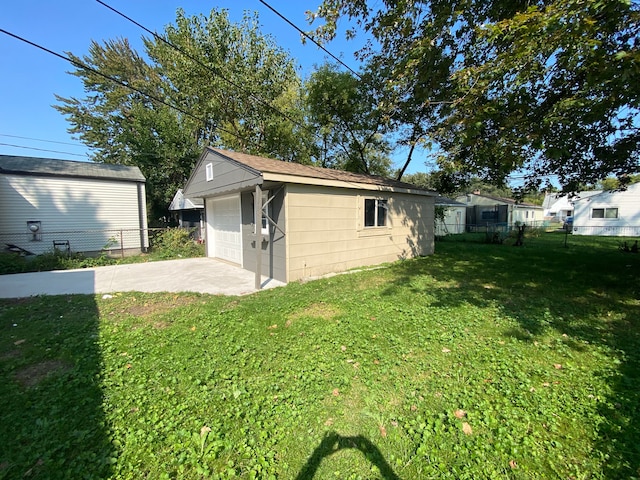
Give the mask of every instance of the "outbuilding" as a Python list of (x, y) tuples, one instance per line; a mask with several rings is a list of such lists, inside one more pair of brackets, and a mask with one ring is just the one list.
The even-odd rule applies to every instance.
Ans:
[(256, 288), (260, 287), (262, 274), (279, 281), (286, 282), (434, 253), (434, 203), (435, 193), (409, 184), (380, 177), (309, 166), (208, 147), (200, 158), (184, 189), (184, 196), (204, 199), (207, 255), (238, 265), (256, 273)]
[(21, 253), (40, 254), (56, 249), (68, 252), (81, 252), (91, 254), (107, 251), (121, 253), (146, 250), (148, 246), (148, 238), (145, 191), (145, 178), (138, 167), (31, 157), (0, 155), (0, 239), (3, 249)]

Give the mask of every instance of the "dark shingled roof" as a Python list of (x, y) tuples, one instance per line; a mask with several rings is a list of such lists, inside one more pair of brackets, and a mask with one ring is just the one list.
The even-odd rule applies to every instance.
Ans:
[(345, 171), (311, 166), (297, 163), (271, 159), (263, 157), (209, 147), (208, 149), (218, 154), (247, 166), (259, 172), (288, 175), (338, 181), (391, 187), (424, 191), (435, 194), (435, 192), (408, 183), (385, 178), (380, 176), (354, 173)]
[(138, 167), (121, 165), (63, 160), (57, 159), (18, 156), (0, 155), (0, 173), (11, 174), (75, 177), (83, 178), (108, 179), (128, 181), (145, 182), (145, 178)]

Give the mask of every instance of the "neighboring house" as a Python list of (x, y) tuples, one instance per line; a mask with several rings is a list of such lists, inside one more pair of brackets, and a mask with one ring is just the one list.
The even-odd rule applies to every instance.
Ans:
[(580, 198), (585, 198), (602, 193), (599, 191), (584, 191), (573, 194), (547, 193), (543, 202), (544, 214), (545, 219), (554, 222), (558, 222), (562, 223), (568, 217), (573, 215), (573, 201)]
[(573, 204), (574, 208), (573, 221), (573, 233), (580, 235), (621, 236), (640, 236), (640, 182), (629, 186), (623, 191), (603, 191), (587, 197), (574, 199)]
[(466, 206), (462, 203), (443, 196), (438, 196), (435, 200), (435, 208), (441, 207), (444, 211), (444, 220), (436, 219), (435, 226), (435, 236), (445, 236), (449, 234), (457, 234), (465, 232), (466, 212)]
[(30, 157), (0, 155), (0, 244), (4, 249), (40, 254), (56, 248), (71, 252), (97, 253), (105, 249), (121, 252), (146, 250), (148, 246), (145, 191), (145, 178), (137, 167)]
[(173, 213), (178, 224), (181, 228), (195, 229), (195, 236), (198, 241), (202, 238), (202, 232), (204, 225), (204, 204), (202, 199), (190, 199), (185, 197), (182, 189), (178, 189), (169, 207), (169, 211)]
[(206, 148), (183, 190), (188, 198), (204, 198), (206, 225), (206, 255), (233, 263), (256, 273), (256, 286), (260, 287), (261, 273), (283, 282), (287, 282), (432, 253), (434, 248), (434, 203), (435, 193), (412, 185), (379, 177), (314, 167), (212, 148)]
[(544, 221), (543, 207), (528, 203), (519, 203), (513, 199), (480, 194), (478, 191), (457, 197), (456, 201), (463, 203), (466, 207), (466, 222), (467, 226), (476, 226), (497, 225), (512, 226), (518, 224), (525, 224), (531, 226), (535, 226), (540, 224)]

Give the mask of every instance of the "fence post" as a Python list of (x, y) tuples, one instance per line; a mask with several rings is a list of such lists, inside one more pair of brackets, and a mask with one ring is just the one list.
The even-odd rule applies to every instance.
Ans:
[(124, 259), (124, 250), (123, 235), (123, 231), (124, 230), (120, 229), (120, 236), (121, 254), (121, 258)]

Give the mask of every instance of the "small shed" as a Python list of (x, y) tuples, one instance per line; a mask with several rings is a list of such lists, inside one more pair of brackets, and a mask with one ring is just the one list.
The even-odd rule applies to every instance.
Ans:
[(628, 186), (626, 190), (614, 191), (601, 191), (591, 195), (573, 199), (574, 214), (573, 219), (573, 233), (577, 235), (620, 236), (627, 236), (636, 237), (640, 236), (640, 182)]
[(148, 246), (145, 188), (145, 179), (138, 167), (43, 158), (0, 155), (0, 244), (6, 250), (41, 254), (55, 249), (92, 254), (112, 249), (119, 253), (146, 250)]
[(409, 184), (378, 177), (315, 167), (207, 147), (183, 190), (188, 198), (204, 198), (206, 226), (206, 251), (208, 256), (236, 264), (256, 273), (256, 286), (259, 287), (262, 273), (282, 282), (288, 282), (432, 253), (434, 246), (434, 203), (435, 193)]
[(459, 234), (465, 232), (466, 212), (466, 206), (462, 203), (452, 199), (442, 196), (438, 196), (435, 200), (435, 208), (443, 208), (443, 219), (437, 219), (435, 227), (435, 235), (439, 237), (445, 236), (451, 234)]

